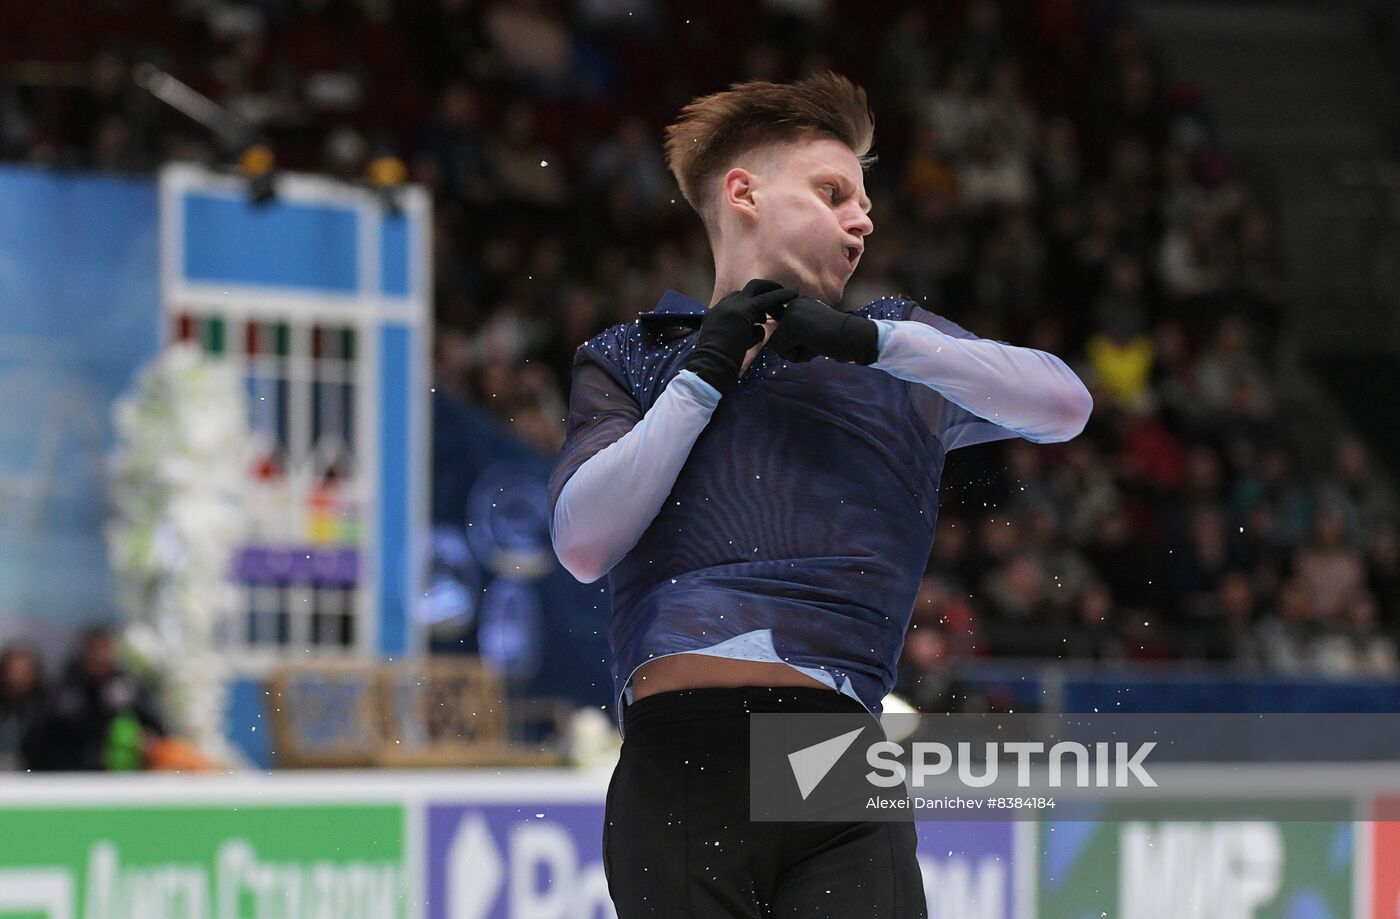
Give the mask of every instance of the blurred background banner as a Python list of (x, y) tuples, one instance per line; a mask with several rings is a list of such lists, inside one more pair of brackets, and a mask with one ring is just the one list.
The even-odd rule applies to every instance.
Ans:
[(603, 819), (601, 802), (583, 804), (542, 804), (521, 809), (518, 801), (495, 804), (434, 804), (427, 809), (427, 919), (507, 919), (518, 916), (552, 915), (613, 916), (603, 865), (600, 828)]
[(928, 899), (930, 917), (997, 917), (1001, 919), (1031, 919), (1035, 916), (1032, 892), (1024, 873), (1024, 853), (1017, 848), (1027, 843), (1031, 831), (1021, 830), (1011, 823), (939, 821), (916, 822), (918, 837), (918, 855)]
[[(1324, 919), (1364, 915), (1370, 891), (1356, 891), (1358, 835), (1350, 822), (1180, 822), (1070, 822), (1042, 825), (1041, 885), (1038, 916), (1042, 919), (1078, 919), (1117, 907), (1108, 914), (1153, 919), (1190, 915), (1202, 901), (1214, 904), (1218, 915), (1267, 919)], [(1393, 903), (1387, 907), (1377, 900), (1375, 918), (1394, 916)]]
[(230, 574), (240, 593), (237, 609), (222, 629), (223, 651), (234, 670), (228, 730), (255, 763), (269, 762), (265, 739), (251, 729), (270, 713), (258, 691), (263, 677), (294, 656), (299, 661), (406, 657), (424, 651), (425, 634), (419, 620), (430, 476), (428, 288), (430, 203), (420, 189), (400, 188), (391, 198), (366, 187), (312, 176), (281, 175), (267, 181), (273, 200), (257, 200), (242, 177), (174, 165), (161, 173), (161, 300), (166, 341), (194, 344), (208, 356), (234, 366), (243, 383), (251, 434), (247, 464), (247, 542), (237, 550)]
[(430, 204), (419, 189), (402, 189), (392, 204), (366, 189), (312, 176), (278, 176), (275, 202), (252, 201), (245, 180), (176, 165), (161, 174), (162, 299), (166, 340), (197, 343), (208, 355), (231, 362), (243, 376), (252, 436), (247, 510), (251, 534), (235, 560), (233, 576), (244, 592), (243, 608), (226, 635), (231, 650), (250, 667), (266, 666), (294, 647), (316, 653), (400, 656), (421, 650), (422, 636), (411, 616), (421, 578), (421, 537), (426, 528), (429, 470), (427, 252)]
[(151, 178), (62, 174), (0, 164), (0, 406), (0, 555), (0, 637), (27, 636), (47, 647), (63, 647), (77, 628), (93, 620), (111, 620), (117, 613), (103, 535), (106, 512), (106, 458), (113, 443), (112, 404), (133, 382), (138, 368), (156, 354), (159, 342), (158, 230), (156, 189)]
[(433, 396), (433, 499), (428, 574), (421, 607), (429, 651), (477, 654), (500, 669), (513, 687), (528, 694), (567, 697), (577, 705), (606, 706), (611, 704), (607, 627), (611, 605), (606, 580), (582, 585), (557, 563), (550, 540), (547, 483), (552, 463), (489, 413), (440, 393)]
[(114, 919), (221, 919), (239, 916), (335, 916), (344, 919), (417, 919), (405, 896), (409, 884), (403, 835), (405, 806), (358, 801), (317, 804), (268, 804), (246, 799), (239, 805), (171, 803), (158, 807), (118, 803), (115, 799), (85, 806), (0, 809), (8, 833), (0, 846), (0, 915), (60, 919), (107, 917)]

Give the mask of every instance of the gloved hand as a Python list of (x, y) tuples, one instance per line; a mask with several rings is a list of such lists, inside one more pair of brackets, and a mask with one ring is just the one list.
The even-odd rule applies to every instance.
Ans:
[(684, 365), (722, 394), (727, 393), (737, 383), (744, 356), (749, 349), (764, 338), (763, 324), (770, 314), (775, 318), (781, 318), (784, 306), (799, 294), (796, 290), (785, 288), (772, 281), (754, 278), (741, 290), (728, 294), (708, 310), (700, 326), (696, 348)]
[(785, 361), (805, 362), (820, 354), (839, 361), (867, 365), (879, 359), (878, 326), (873, 320), (840, 311), (814, 298), (798, 297), (787, 304), (779, 325), (768, 343)]

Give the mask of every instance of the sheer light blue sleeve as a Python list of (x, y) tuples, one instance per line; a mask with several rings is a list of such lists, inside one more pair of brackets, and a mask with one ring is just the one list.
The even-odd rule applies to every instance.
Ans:
[(720, 393), (689, 370), (683, 370), (668, 383), (645, 416), (622, 386), (596, 363), (576, 363), (571, 392), (569, 430), (549, 486), (554, 502), (550, 535), (559, 561), (579, 581), (590, 584), (602, 577), (631, 550), (660, 510), (696, 441), (721, 399)]
[(1064, 361), (1046, 352), (977, 338), (954, 324), (916, 307), (910, 320), (879, 319), (879, 359), (870, 366), (931, 389), (962, 412), (926, 403), (919, 410), (948, 449), (1014, 435), (1039, 443), (1066, 441), (1082, 432), (1093, 406), (1088, 390)]

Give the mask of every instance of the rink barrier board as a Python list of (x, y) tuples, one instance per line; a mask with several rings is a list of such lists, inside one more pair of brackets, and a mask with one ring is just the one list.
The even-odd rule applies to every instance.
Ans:
[[(541, 770), (488, 772), (322, 772), (212, 776), (13, 777), (0, 782), (0, 919), (161, 919), (165, 917), (357, 917), (358, 902), (383, 913), (386, 884), (397, 892), (391, 919), (611, 916), (601, 864), (601, 821), (610, 772)], [(1220, 919), (1400, 919), (1400, 821), (1348, 822), (1199, 821), (1176, 824), (1030, 821), (920, 822), (920, 857), (932, 919), (1156, 919), (1183, 915), (1193, 891), (1210, 898)], [(1269, 789), (1353, 788), (1356, 815), (1392, 814), (1400, 802), (1400, 781), (1379, 771), (1314, 767), (1289, 774), (1276, 769), (1261, 784)]]

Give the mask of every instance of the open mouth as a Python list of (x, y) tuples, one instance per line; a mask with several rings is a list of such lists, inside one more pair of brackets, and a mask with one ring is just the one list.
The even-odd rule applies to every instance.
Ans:
[(854, 270), (859, 260), (862, 251), (856, 247), (845, 247), (844, 251), (845, 257), (851, 269)]

